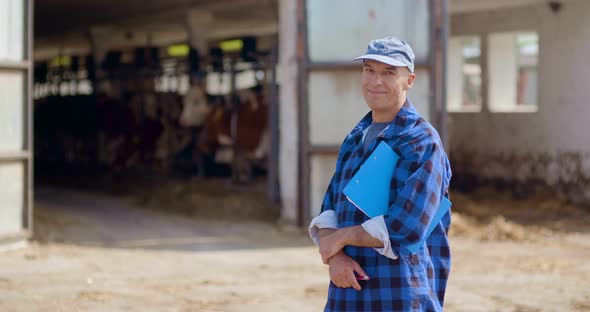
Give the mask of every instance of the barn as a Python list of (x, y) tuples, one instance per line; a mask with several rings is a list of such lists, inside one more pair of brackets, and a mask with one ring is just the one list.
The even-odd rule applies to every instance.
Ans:
[[(478, 184), (501, 183), (525, 193), (534, 185), (552, 186), (578, 202), (589, 199), (590, 156), (583, 127), (588, 111), (584, 89), (585, 55), (589, 47), (585, 15), (590, 9), (586, 0), (528, 0), (510, 1), (454, 0), (338, 1), (338, 11), (330, 0), (193, 0), (57, 1), (10, 0), (0, 3), (0, 102), (0, 175), (3, 203), (0, 221), (0, 242), (18, 243), (34, 234), (34, 194), (39, 183), (53, 184), (75, 175), (74, 183), (110, 175), (121, 181), (130, 175), (163, 183), (170, 177), (194, 178), (223, 177), (233, 183), (256, 185), (275, 206), (281, 223), (303, 227), (320, 209), (321, 198), (333, 170), (339, 145), (347, 132), (366, 112), (358, 86), (359, 65), (350, 60), (361, 53), (370, 39), (395, 34), (407, 40), (416, 51), (417, 79), (410, 95), (417, 108), (440, 132), (453, 162), (458, 187), (466, 189)], [(186, 107), (194, 104), (198, 111), (217, 112), (181, 123)], [(244, 118), (247, 108), (256, 110)], [(253, 155), (265, 155), (258, 162)]]

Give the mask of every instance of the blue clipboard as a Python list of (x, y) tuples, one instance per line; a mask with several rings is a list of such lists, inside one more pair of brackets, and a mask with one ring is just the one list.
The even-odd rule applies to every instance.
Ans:
[[(347, 199), (361, 211), (371, 218), (386, 214), (389, 208), (389, 197), (391, 180), (399, 157), (385, 142), (381, 141), (375, 149), (362, 165), (343, 190), (343, 192)], [(449, 210), (451, 206), (451, 202), (444, 196), (438, 209), (429, 226), (425, 239), (429, 237), (442, 218)], [(421, 241), (414, 244), (407, 246), (406, 249), (413, 253), (417, 251), (425, 241)]]
[(449, 199), (444, 195), (437, 210), (435, 215), (430, 224), (424, 239), (416, 243), (406, 246), (406, 249), (412, 253), (417, 252), (423, 245), (425, 240), (430, 236), (434, 229), (440, 222), (444, 215), (449, 211), (452, 204)]
[(372, 218), (385, 214), (389, 207), (389, 203), (390, 185), (394, 170), (399, 157), (385, 142), (381, 141), (375, 149), (362, 165), (343, 190), (343, 192), (347, 199), (368, 216)]

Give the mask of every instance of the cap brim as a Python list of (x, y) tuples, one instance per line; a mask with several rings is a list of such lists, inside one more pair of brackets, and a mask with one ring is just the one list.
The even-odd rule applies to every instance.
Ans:
[(407, 67), (409, 68), (407, 64), (405, 64), (402, 62), (392, 58), (386, 56), (374, 54), (367, 54), (353, 59), (354, 61), (358, 60), (362, 60), (369, 59), (381, 62), (392, 66), (403, 67)]

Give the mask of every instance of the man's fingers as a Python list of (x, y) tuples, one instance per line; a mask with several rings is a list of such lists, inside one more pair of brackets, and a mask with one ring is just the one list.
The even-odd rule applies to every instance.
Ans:
[(354, 271), (364, 280), (368, 280), (370, 278), (367, 273), (363, 270), (357, 262), (355, 262), (354, 265)]
[(346, 288), (350, 286), (347, 284), (346, 280), (340, 277), (338, 277), (333, 281), (336, 286), (340, 288)]
[(335, 279), (336, 283), (335, 283), (338, 287), (342, 288), (346, 288), (351, 287), (352, 284), (351, 283), (349, 279), (348, 274), (349, 272), (344, 271), (340, 271), (340, 272), (334, 275)]
[(360, 285), (356, 279), (356, 278), (353, 271), (351, 270), (347, 275), (347, 279), (352, 287), (358, 291), (362, 290), (361, 289)]
[(345, 257), (340, 257), (334, 261), (330, 260), (330, 266), (329, 270), (331, 279), (335, 286), (342, 288), (352, 287), (357, 290), (361, 291), (361, 287), (356, 277), (355, 272), (366, 280), (369, 278), (366, 273), (360, 266), (357, 262), (348, 257), (344, 256)]

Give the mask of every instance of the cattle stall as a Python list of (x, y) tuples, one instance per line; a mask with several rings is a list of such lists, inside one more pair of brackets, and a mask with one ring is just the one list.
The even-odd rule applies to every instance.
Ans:
[[(66, 0), (49, 2), (41, 2), (35, 7), (34, 72), (32, 84), (35, 182), (40, 186), (61, 186), (122, 193), (155, 185), (185, 183), (202, 185), (203, 191), (214, 185), (228, 191), (257, 192), (273, 205), (278, 202), (278, 91), (275, 68), (278, 56), (277, 1), (188, 1), (176, 0), (165, 4), (160, 1), (147, 1), (140, 7), (133, 1), (87, 1), (83, 3)], [(72, 12), (77, 12), (67, 23), (60, 20)]]

